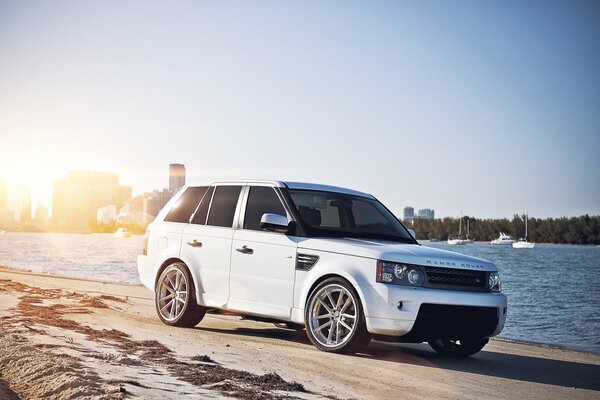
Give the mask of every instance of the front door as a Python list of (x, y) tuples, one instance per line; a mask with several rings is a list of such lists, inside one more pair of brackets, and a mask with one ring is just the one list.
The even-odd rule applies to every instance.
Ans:
[(293, 302), (293, 294), (295, 271), (295, 258), (298, 238), (280, 233), (264, 231), (260, 229), (260, 220), (263, 214), (271, 213), (288, 216), (274, 187), (265, 186), (251, 186), (249, 190), (243, 213), (244, 217), (242, 229), (235, 230), (231, 252), (230, 296), (228, 308), (233, 310), (285, 319), (289, 319)]

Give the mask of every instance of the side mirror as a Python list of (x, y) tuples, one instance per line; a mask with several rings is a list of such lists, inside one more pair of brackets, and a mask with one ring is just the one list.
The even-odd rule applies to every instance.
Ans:
[(407, 229), (414, 239), (416, 240), (416, 234), (414, 230), (412, 229)]
[(269, 231), (273, 231), (281, 233), (287, 233), (289, 230), (290, 224), (286, 216), (270, 213), (264, 213), (261, 218), (260, 225), (261, 229)]

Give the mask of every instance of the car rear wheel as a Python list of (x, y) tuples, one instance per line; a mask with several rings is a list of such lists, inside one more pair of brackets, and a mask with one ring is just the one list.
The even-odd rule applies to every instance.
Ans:
[(325, 352), (346, 353), (355, 353), (367, 346), (371, 339), (371, 335), (367, 332), (365, 319), (360, 299), (351, 284), (342, 278), (329, 278), (320, 283), (309, 296), (305, 313), (305, 323), (308, 337), (315, 347)]
[(175, 262), (164, 269), (157, 282), (155, 293), (155, 304), (158, 315), (162, 322), (168, 325), (180, 327), (192, 327), (197, 325), (203, 318), (206, 313), (207, 309), (197, 305), (192, 278), (185, 264), (179, 262)]
[(428, 342), (431, 347), (438, 353), (443, 356), (459, 358), (462, 357), (467, 357), (478, 352), (488, 343), (489, 339), (485, 338), (466, 338), (464, 339), (455, 340), (445, 339), (437, 339)]

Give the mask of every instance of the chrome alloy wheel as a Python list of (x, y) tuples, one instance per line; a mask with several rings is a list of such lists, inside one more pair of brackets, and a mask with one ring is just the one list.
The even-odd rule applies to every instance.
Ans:
[(356, 329), (358, 313), (354, 297), (347, 289), (338, 284), (332, 284), (323, 287), (313, 296), (309, 305), (309, 328), (314, 337), (321, 345), (331, 348), (339, 346), (343, 344), (349, 340)]
[(159, 312), (164, 319), (168, 321), (173, 321), (180, 317), (183, 312), (188, 301), (188, 282), (186, 276), (178, 265), (172, 265), (163, 272), (158, 287), (157, 303)]

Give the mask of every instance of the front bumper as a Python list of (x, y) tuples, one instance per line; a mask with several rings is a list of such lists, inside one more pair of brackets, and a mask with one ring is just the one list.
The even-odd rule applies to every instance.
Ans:
[[(497, 314), (497, 323), (495, 329), (493, 327), (486, 336), (495, 336), (502, 331), (506, 319), (507, 307), (507, 298), (503, 293), (471, 292), (407, 287), (398, 285), (378, 284), (358, 287), (362, 295), (367, 327), (368, 331), (373, 334), (389, 336), (403, 336), (410, 333), (417, 319), (422, 304), (430, 304), (444, 306), (483, 307), (496, 309)], [(399, 302), (403, 303), (400, 310), (398, 306)], [(477, 327), (473, 326), (475, 333)], [(473, 323), (477, 323), (476, 319)]]

